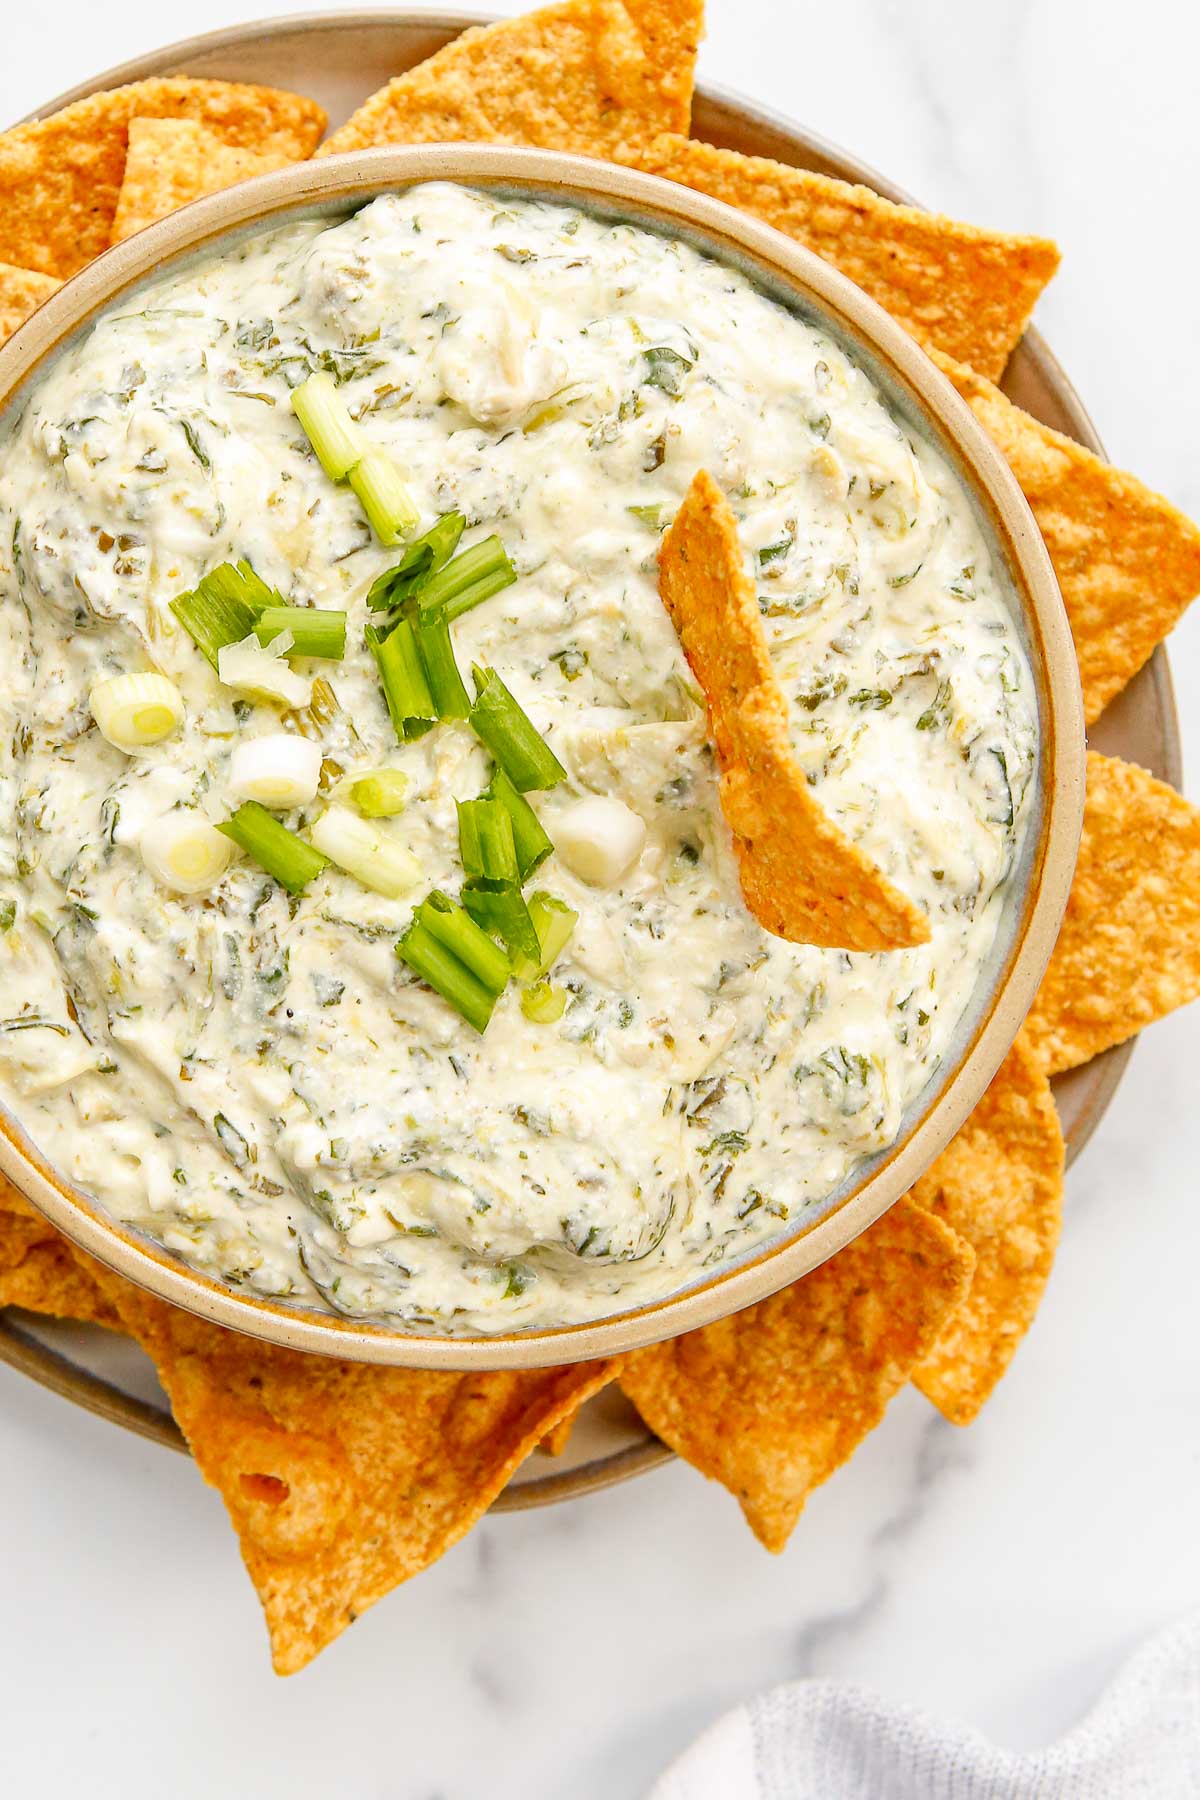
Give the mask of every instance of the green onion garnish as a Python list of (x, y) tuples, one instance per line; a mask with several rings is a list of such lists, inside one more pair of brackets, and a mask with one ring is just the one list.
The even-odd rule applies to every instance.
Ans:
[(419, 581), (443, 567), (455, 550), (465, 525), (464, 515), (458, 511), (445, 514), (425, 533), (409, 543), (400, 562), (377, 578), (368, 593), (367, 604), (372, 611), (394, 610)]
[(399, 770), (382, 769), (372, 774), (352, 780), (348, 789), (350, 800), (364, 817), (393, 817), (403, 810), (409, 777)]
[(438, 716), (426, 677), (412, 623), (402, 619), (385, 639), (368, 627), (367, 641), (378, 666), (390, 715), (399, 742), (411, 741), (428, 731)]
[(478, 925), (488, 934), (500, 937), (514, 957), (524, 962), (536, 961), (540, 953), (540, 941), (523, 896), (516, 883), (470, 880), (464, 884), (461, 896), (463, 905)]
[(535, 981), (546, 975), (569, 941), (578, 919), (578, 914), (564, 902), (544, 891), (537, 891), (528, 900), (528, 911), (538, 939), (539, 947), (537, 957), (514, 964), (514, 972), (521, 981)]
[(393, 459), (383, 448), (371, 446), (362, 453), (361, 457), (349, 471), (349, 483), (362, 504), (372, 528), (382, 543), (389, 546), (397, 543), (419, 523), (419, 511)]
[(171, 610), (213, 667), (218, 668), (218, 651), (228, 644), (240, 642), (253, 633), (264, 610), (281, 605), (280, 596), (265, 584), (246, 560), (235, 565), (226, 562), (208, 572), (192, 591), (180, 595), (169, 604)]
[(320, 370), (290, 392), (291, 405), (326, 473), (335, 481), (342, 480), (363, 457), (366, 448), (363, 436), (352, 419), (331, 375)]
[(485, 795), (494, 798), (502, 804), (511, 819), (519, 878), (523, 883), (552, 853), (553, 845), (531, 804), (514, 786), (502, 769), (496, 769)]
[(340, 661), (345, 653), (346, 613), (342, 611), (280, 605), (271, 605), (263, 609), (253, 628), (261, 644), (267, 647), (275, 636), (286, 631), (292, 634), (293, 643), (287, 652), (288, 656), (305, 656)]
[(566, 990), (553, 986), (545, 980), (540, 980), (532, 986), (523, 990), (520, 996), (520, 1005), (523, 1015), (534, 1023), (551, 1024), (561, 1017), (566, 1007), (568, 996)]
[(473, 673), (477, 696), (469, 714), (470, 724), (517, 790), (521, 792), (552, 787), (565, 777), (565, 770), (494, 670), (475, 667)]
[(497, 996), (451, 949), (434, 937), (426, 925), (415, 916), (396, 946), (396, 955), (416, 974), (451, 1004), (476, 1031), (482, 1033), (489, 1022)]
[(414, 623), (417, 644), (437, 715), (441, 719), (454, 718), (465, 719), (469, 716), (471, 703), (457, 666), (447, 620), (443, 610), (428, 615), (422, 608)]
[(475, 799), (457, 802), (460, 856), (466, 875), (487, 881), (517, 884), (519, 875), (512, 824), (509, 814), (498, 800), (492, 797), (482, 796)]
[(217, 829), (236, 844), (293, 894), (299, 895), (328, 862), (326, 857), (280, 823), (259, 802), (245, 802), (228, 820), (217, 825)]
[(493, 535), (454, 558), (423, 582), (419, 590), (419, 604), (423, 610), (444, 607), (447, 621), (451, 622), (492, 595), (516, 581), (517, 576), (499, 537)]
[(334, 804), (311, 825), (311, 841), (325, 857), (365, 886), (390, 898), (397, 898), (411, 889), (420, 880), (421, 868), (411, 851), (389, 834), (386, 828), (374, 824), (350, 809)]
[(510, 965), (507, 956), (462, 907), (438, 890), (434, 890), (416, 910), (415, 918), (436, 940), (449, 950), (493, 993), (498, 995), (506, 985), (510, 974)]

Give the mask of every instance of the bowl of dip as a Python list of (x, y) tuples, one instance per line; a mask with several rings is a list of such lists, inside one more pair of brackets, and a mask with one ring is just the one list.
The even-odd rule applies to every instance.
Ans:
[[(105, 254), (57, 293), (0, 352), (0, 591), (4, 657), (0, 1166), (73, 1242), (162, 1297), (222, 1324), (304, 1350), (411, 1366), (523, 1366), (609, 1355), (697, 1327), (797, 1280), (871, 1223), (927, 1168), (981, 1097), (1031, 1002), (1065, 907), (1083, 804), (1083, 726), (1070, 632), (1041, 538), (1007, 466), (942, 376), (892, 320), (835, 271), (767, 227), (674, 184), (565, 155), (482, 147), (408, 147), (301, 164), (196, 203)], [(700, 697), (657, 591), (659, 538), (700, 467), (731, 499), (800, 764), (830, 816), (929, 917), (929, 943), (875, 955), (773, 938), (744, 906)], [(542, 981), (527, 964), (484, 1008), (396, 951), (427, 898), (468, 886), (459, 805), (496, 792), (495, 746), (478, 729), (385, 691), (369, 635), (413, 572), (373, 529), (365, 484), (315, 452), (291, 396), (313, 378), (413, 499), (416, 534), (461, 532), (445, 570), (508, 571), (469, 611), (446, 606), (457, 669), (502, 684), (555, 770), (521, 802), (540, 847), (521, 862), (527, 898), (572, 927)], [(277, 606), (344, 616), (344, 647), (253, 624), (232, 663), (174, 606), (226, 567)], [(279, 845), (219, 831), (249, 801)]]

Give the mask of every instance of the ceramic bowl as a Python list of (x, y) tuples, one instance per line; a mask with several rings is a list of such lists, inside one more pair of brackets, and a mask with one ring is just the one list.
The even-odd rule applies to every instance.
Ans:
[(194, 203), (110, 250), (63, 286), (0, 351), (0, 444), (28, 392), (52, 361), (118, 300), (192, 259), (212, 257), (248, 235), (298, 219), (343, 217), (381, 193), (436, 179), (568, 203), (682, 238), (743, 270), (765, 290), (831, 334), (871, 376), (894, 408), (947, 458), (968, 491), (1001, 576), (1036, 682), (1041, 752), (1026, 839), (994, 945), (941, 1069), (906, 1112), (897, 1141), (855, 1171), (812, 1221), (698, 1277), (669, 1297), (586, 1324), (473, 1337), (438, 1336), (355, 1323), (307, 1308), (248, 1297), (184, 1266), (148, 1240), (111, 1220), (97, 1201), (62, 1180), (11, 1116), (0, 1111), (0, 1167), (67, 1238), (159, 1297), (218, 1323), (296, 1349), (351, 1359), (432, 1368), (532, 1367), (613, 1355), (688, 1331), (766, 1297), (815, 1268), (871, 1224), (924, 1172), (973, 1109), (1003, 1059), (1032, 1000), (1062, 920), (1078, 845), (1084, 790), (1084, 736), (1076, 659), (1061, 597), (1036, 524), (1007, 465), (948, 382), (899, 326), (835, 270), (785, 237), (718, 202), (653, 177), (558, 153), (478, 146), (415, 146), (365, 152), (298, 164)]

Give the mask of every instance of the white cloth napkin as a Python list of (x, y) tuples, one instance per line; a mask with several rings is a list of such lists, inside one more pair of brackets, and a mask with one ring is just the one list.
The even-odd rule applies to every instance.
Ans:
[(1200, 1617), (1171, 1626), (1136, 1653), (1083, 1722), (1053, 1746), (1033, 1754), (1012, 1754), (990, 1744), (978, 1732), (884, 1700), (864, 1689), (811, 1679), (780, 1687), (754, 1699), (718, 1721), (657, 1781), (648, 1800), (1197, 1800), (1200, 1795)]

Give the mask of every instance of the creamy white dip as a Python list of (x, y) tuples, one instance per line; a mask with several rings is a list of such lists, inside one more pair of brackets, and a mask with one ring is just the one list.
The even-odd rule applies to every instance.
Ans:
[[(0, 626), (3, 662), (0, 893), (14, 919), (0, 943), (0, 1095), (48, 1158), (124, 1223), (251, 1295), (285, 1296), (352, 1316), (476, 1333), (580, 1321), (658, 1297), (807, 1218), (860, 1163), (894, 1139), (904, 1110), (937, 1070), (992, 944), (1024, 828), (1037, 744), (1034, 688), (984, 540), (959, 480), (834, 343), (727, 267), (681, 243), (575, 211), (434, 185), (378, 200), (342, 224), (290, 226), (171, 278), (105, 317), (38, 385), (0, 453)], [(532, 799), (552, 839), (586, 795), (616, 796), (645, 823), (645, 850), (618, 886), (590, 886), (553, 856), (535, 880), (580, 913), (553, 977), (571, 996), (557, 1023), (532, 1024), (509, 988), (482, 1037), (397, 961), (394, 944), (424, 892), (461, 885), (454, 803), (486, 785), (491, 760), (462, 723), (398, 746), (362, 635), (368, 586), (399, 555), (374, 541), (354, 493), (324, 476), (288, 404), (289, 389), (319, 366), (334, 371), (351, 411), (404, 468), (426, 524), (453, 507), (467, 514), (465, 545), (498, 531), (520, 579), (453, 627), (459, 663), (493, 665), (568, 769), (565, 783)], [(823, 806), (930, 916), (930, 944), (882, 956), (819, 950), (767, 936), (744, 907), (695, 688), (657, 591), (658, 538), (699, 467), (709, 468), (737, 511), (803, 765)], [(203, 897), (168, 893), (137, 851), (146, 823), (183, 806), (227, 818), (232, 751), (280, 725), (279, 709), (237, 700), (174, 621), (168, 603), (219, 563), (240, 557), (294, 603), (350, 609), (346, 660), (306, 665), (329, 680), (340, 709), (314, 723), (328, 772), (402, 768), (411, 784), (393, 833), (419, 858), (424, 881), (407, 900), (382, 899), (331, 866), (295, 901), (246, 858)], [(98, 679), (145, 668), (170, 676), (187, 703), (180, 732), (132, 757), (103, 741), (87, 705)], [(283, 819), (304, 834), (322, 800)]]

